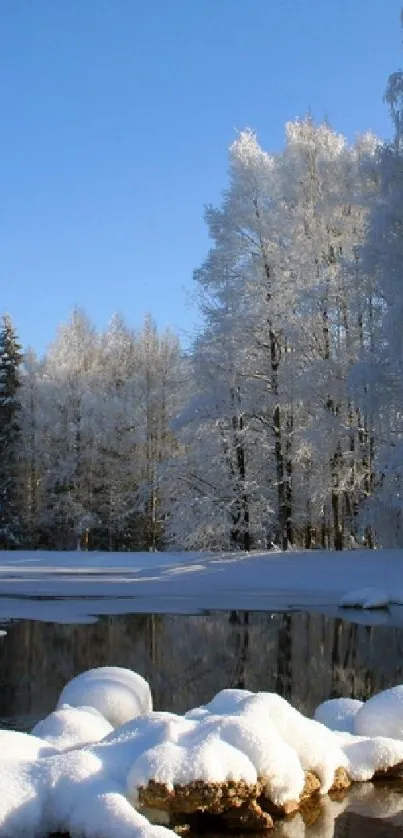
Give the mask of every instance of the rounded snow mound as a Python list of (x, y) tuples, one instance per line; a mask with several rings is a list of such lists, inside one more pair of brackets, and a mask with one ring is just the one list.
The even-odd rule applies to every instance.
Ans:
[(335, 698), (322, 702), (316, 709), (314, 715), (314, 719), (324, 725), (331, 730), (338, 731), (345, 731), (351, 733), (355, 733), (354, 721), (355, 717), (364, 704), (363, 702), (356, 699), (348, 698)]
[(41, 721), (33, 728), (32, 734), (44, 740), (60, 752), (87, 745), (100, 741), (113, 730), (112, 725), (94, 707), (72, 707), (65, 704)]
[[(208, 719), (224, 732), (227, 722), (218, 722), (221, 716), (234, 716), (242, 726), (243, 732), (237, 736), (238, 747), (250, 754), (259, 776), (277, 778), (274, 785), (271, 781), (270, 797), (280, 805), (284, 800), (299, 796), (303, 782), (303, 771), (313, 771), (321, 781), (322, 793), (326, 793), (333, 784), (336, 769), (345, 767), (346, 759), (333, 734), (325, 726), (314, 720), (307, 718), (280, 696), (274, 693), (259, 692), (255, 694), (247, 691), (226, 689), (218, 693), (211, 702), (203, 707), (195, 709), (186, 714), (186, 718), (206, 723)], [(272, 763), (266, 764), (266, 755), (272, 755)], [(251, 741), (255, 744), (253, 750), (249, 750)], [(250, 724), (254, 729), (253, 735), (250, 730)]]
[(398, 685), (382, 692), (374, 696), (366, 702), (356, 715), (354, 725), (354, 731), (357, 735), (374, 737), (378, 736), (396, 739), (403, 740), (403, 685)]
[(116, 727), (138, 716), (152, 711), (152, 699), (150, 687), (146, 680), (137, 673), (125, 668), (110, 666), (106, 666), (86, 671), (73, 678), (65, 687), (60, 695), (57, 707), (59, 709), (65, 704), (75, 707), (89, 706), (96, 709), (112, 726)]

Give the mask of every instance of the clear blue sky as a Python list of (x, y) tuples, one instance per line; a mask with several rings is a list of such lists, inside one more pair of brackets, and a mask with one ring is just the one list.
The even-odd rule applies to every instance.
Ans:
[(116, 310), (137, 326), (149, 310), (161, 327), (169, 324), (181, 333), (192, 332), (197, 310), (189, 306), (193, 270), (202, 260), (209, 246), (203, 219), (203, 204), (218, 203), (226, 182), (227, 148), (238, 130), (248, 126), (256, 130), (262, 143), (271, 151), (282, 147), (284, 122), (311, 110), (317, 121), (324, 117), (349, 137), (370, 128), (384, 138), (391, 130), (382, 96), (388, 74), (401, 64), (400, 0), (113, 0), (12, 0), (1, 4), (0, 43), (1, 170), (0, 229), (1, 310), (12, 314), (22, 341), (42, 352), (75, 303), (83, 307), (101, 328)]

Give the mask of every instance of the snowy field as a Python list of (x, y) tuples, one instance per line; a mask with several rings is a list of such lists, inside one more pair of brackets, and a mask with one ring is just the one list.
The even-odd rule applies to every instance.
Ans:
[[(403, 551), (376, 551), (356, 550), (339, 553), (319, 551), (244, 554), (154, 553), (6, 552), (0, 552), (0, 619), (5, 620), (16, 617), (63, 622), (87, 622), (102, 614), (153, 612), (158, 613), (195, 613), (206, 610), (226, 610), (230, 609), (283, 611), (297, 609), (344, 615), (356, 621), (375, 624), (403, 625)], [(369, 604), (373, 610), (339, 609), (342, 603), (349, 605)]]

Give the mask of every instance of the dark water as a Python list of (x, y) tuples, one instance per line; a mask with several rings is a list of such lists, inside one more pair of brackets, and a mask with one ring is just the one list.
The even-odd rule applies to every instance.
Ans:
[(254, 612), (217, 612), (205, 616), (133, 615), (102, 617), (94, 624), (79, 625), (46, 623), (24, 620), (12, 622), (7, 626), (7, 636), (0, 638), (0, 725), (27, 729), (54, 708), (60, 691), (69, 679), (79, 672), (91, 667), (111, 664), (129, 667), (143, 674), (151, 684), (156, 708), (183, 712), (195, 705), (209, 701), (218, 690), (227, 687), (241, 687), (253, 690), (277, 691), (305, 713), (311, 714), (318, 703), (331, 696), (344, 695), (364, 699), (375, 692), (403, 681), (403, 629), (384, 626), (369, 627), (317, 614), (299, 613), (286, 614)]
[[(133, 615), (101, 617), (98, 622), (79, 626), (23, 620), (8, 623), (6, 636), (0, 638), (0, 726), (26, 730), (55, 707), (59, 693), (69, 679), (84, 669), (110, 664), (129, 667), (144, 675), (151, 684), (155, 708), (183, 712), (195, 705), (209, 701), (218, 690), (227, 687), (277, 691), (306, 714), (312, 714), (315, 706), (327, 697), (343, 695), (365, 699), (375, 692), (403, 681), (403, 628), (360, 625), (318, 614), (300, 613), (219, 612), (201, 616)], [(403, 834), (403, 788), (380, 788), (367, 783), (365, 791), (351, 793), (348, 804), (324, 802), (311, 825), (304, 824), (300, 816), (278, 826), (273, 834), (278, 838), (385, 838)]]

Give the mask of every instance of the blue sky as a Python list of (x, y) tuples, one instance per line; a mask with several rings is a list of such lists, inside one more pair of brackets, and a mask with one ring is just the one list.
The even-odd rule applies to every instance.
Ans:
[(227, 150), (237, 131), (247, 126), (256, 130), (263, 146), (274, 151), (282, 146), (284, 123), (310, 109), (317, 120), (326, 117), (336, 129), (351, 137), (370, 128), (383, 137), (390, 135), (390, 123), (382, 98), (388, 74), (402, 64), (399, 18), (401, 0), (181, 0), (14, 0), (2, 5), (0, 35), (1, 179), (0, 222), (0, 256), (1, 310), (10, 312), (23, 342), (42, 352), (75, 304), (84, 307), (96, 324), (103, 328), (114, 311), (119, 311), (136, 327), (150, 310), (159, 326), (171, 325), (187, 342), (198, 317), (190, 298), (193, 289), (192, 270), (200, 264), (209, 246), (202, 214), (204, 203), (218, 203), (226, 182)]

